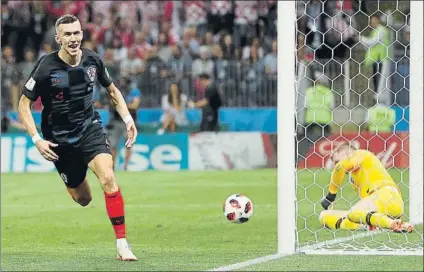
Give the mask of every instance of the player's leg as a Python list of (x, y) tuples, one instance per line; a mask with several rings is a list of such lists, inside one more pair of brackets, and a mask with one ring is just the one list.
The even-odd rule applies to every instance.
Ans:
[(161, 118), (160, 121), (162, 123), (162, 127), (157, 131), (157, 134), (161, 135), (165, 133), (168, 129), (172, 131), (173, 117), (172, 115), (168, 113), (164, 113)]
[(413, 230), (411, 225), (401, 223), (399, 219), (403, 213), (403, 202), (399, 192), (398, 192), (396, 188), (388, 187), (382, 187), (371, 195), (359, 201), (348, 213), (347, 217), (353, 222), (364, 224), (385, 229), (389, 229), (398, 232), (409, 232)]
[(121, 260), (128, 260), (132, 261), (137, 259), (132, 252), (126, 239), (125, 211), (124, 210), (124, 200), (120, 190), (117, 184), (113, 168), (113, 161), (111, 153), (106, 143), (106, 136), (99, 124), (93, 124), (88, 128), (84, 139), (83, 150), (85, 161), (90, 169), (93, 171), (98, 178), (104, 192), (106, 208), (107, 213), (114, 230), (117, 241), (118, 259)]
[(351, 221), (347, 218), (348, 211), (336, 210), (324, 210), (326, 211), (322, 211), (319, 217), (320, 224), (328, 228), (333, 230), (338, 229), (353, 230), (357, 230), (362, 228), (361, 224), (355, 223)]
[[(376, 192), (376, 200), (377, 212), (385, 215), (391, 219), (393, 219), (390, 229), (395, 232), (408, 233), (414, 230), (412, 225), (406, 222), (402, 222), (401, 218), (402, 218), (404, 211), (404, 203), (401, 194), (397, 188), (389, 186), (387, 186), (380, 189)], [(372, 220), (373, 215), (370, 219)]]
[(107, 138), (110, 146), (111, 152), (113, 159), (113, 166), (115, 170), (115, 168), (118, 154), (118, 149), (119, 139), (121, 134), (117, 125), (117, 122), (113, 121), (111, 121), (111, 123), (108, 127), (107, 134)]
[(56, 169), (63, 181), (66, 187), (68, 192), (71, 196), (73, 200), (82, 206), (86, 206), (92, 201), (91, 189), (87, 180), (86, 177), (87, 166), (84, 163), (82, 156), (77, 152), (73, 152), (73, 148), (58, 148), (54, 150), (59, 156), (59, 160), (54, 163)]
[(129, 163), (131, 156), (132, 152), (132, 148), (130, 147), (131, 148), (126, 148), (124, 162), (124, 170), (126, 171), (128, 168)]
[(76, 202), (82, 206), (87, 206), (91, 201), (92, 200), (91, 189), (89, 185), (88, 180), (85, 178), (81, 184), (74, 188), (67, 187), (67, 190), (75, 202)]

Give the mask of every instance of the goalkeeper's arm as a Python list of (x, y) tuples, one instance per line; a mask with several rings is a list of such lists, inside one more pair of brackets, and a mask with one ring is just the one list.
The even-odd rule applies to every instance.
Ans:
[(332, 173), (331, 178), (329, 189), (329, 191), (326, 197), (322, 200), (321, 204), (323, 208), (327, 210), (334, 201), (335, 201), (337, 193), (339, 189), (344, 177), (346, 173), (347, 172), (351, 171), (354, 167), (353, 162), (352, 164), (351, 160), (345, 159), (336, 164), (336, 165)]

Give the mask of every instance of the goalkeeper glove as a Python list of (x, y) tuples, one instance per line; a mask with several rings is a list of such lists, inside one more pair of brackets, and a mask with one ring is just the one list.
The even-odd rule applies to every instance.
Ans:
[(334, 194), (328, 193), (326, 197), (321, 201), (321, 205), (326, 211), (330, 206), (333, 202), (334, 202), (336, 198), (336, 194)]

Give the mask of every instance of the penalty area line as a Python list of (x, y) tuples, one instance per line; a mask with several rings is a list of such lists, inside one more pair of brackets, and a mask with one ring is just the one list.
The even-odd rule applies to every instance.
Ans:
[[(312, 251), (324, 246), (328, 246), (346, 242), (357, 239), (363, 238), (381, 233), (381, 231), (374, 231), (372, 232), (368, 232), (350, 236), (342, 238), (338, 238), (318, 243), (313, 245), (300, 247), (295, 254), (308, 253), (308, 251)], [(220, 267), (205, 271), (230, 271), (245, 268), (254, 265), (268, 262), (269, 261), (275, 260), (291, 255), (276, 254), (272, 254), (257, 258), (225, 266)]]

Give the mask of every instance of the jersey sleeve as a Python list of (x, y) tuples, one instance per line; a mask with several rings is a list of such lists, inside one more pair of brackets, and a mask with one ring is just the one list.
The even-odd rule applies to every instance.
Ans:
[(111, 78), (106, 66), (104, 64), (103, 60), (100, 59), (100, 57), (98, 57), (99, 66), (98, 77), (100, 84), (105, 88), (109, 87), (113, 82), (112, 78)]
[(339, 189), (344, 177), (346, 173), (354, 170), (358, 167), (359, 163), (359, 158), (357, 154), (355, 154), (350, 157), (343, 160), (336, 164), (331, 176), (331, 180), (329, 188), (329, 192), (333, 194), (336, 194)]
[(36, 101), (37, 99), (41, 94), (43, 88), (45, 77), (45, 75), (43, 75), (43, 70), (42, 68), (43, 62), (46, 57), (46, 55), (38, 60), (25, 84), (22, 91), (22, 94), (32, 101)]

